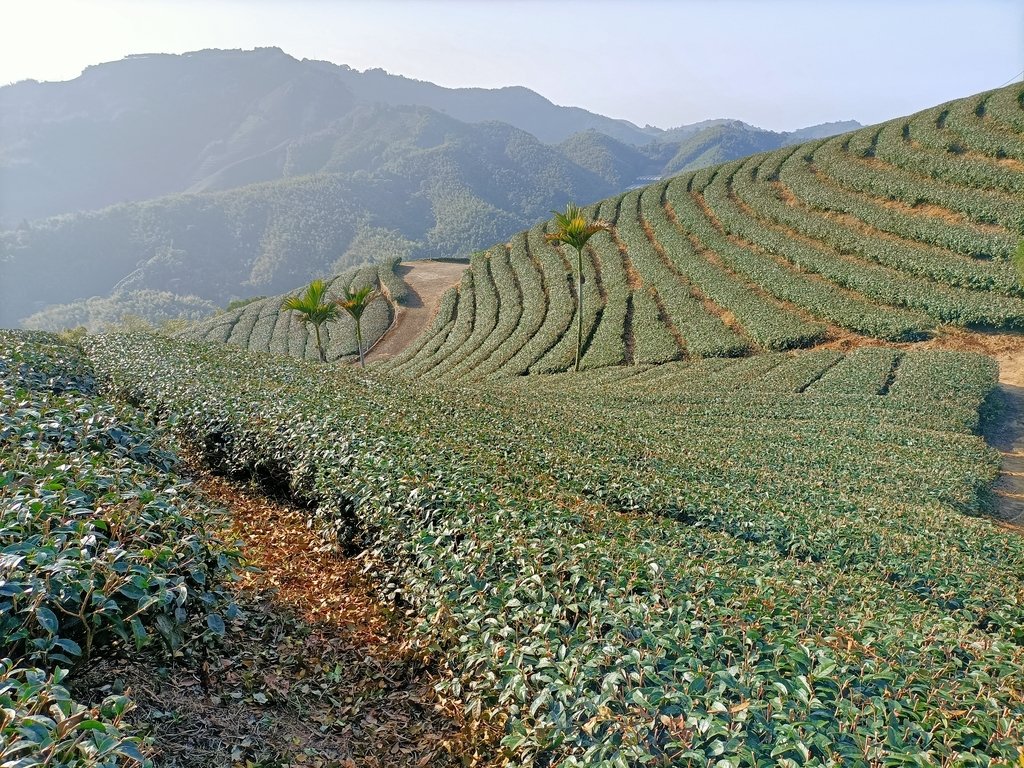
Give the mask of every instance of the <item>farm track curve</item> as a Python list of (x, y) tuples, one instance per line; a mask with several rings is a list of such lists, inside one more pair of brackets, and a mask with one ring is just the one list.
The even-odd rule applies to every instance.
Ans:
[(366, 363), (390, 359), (400, 353), (429, 325), (435, 314), (441, 297), (447, 289), (456, 284), (467, 267), (467, 263), (422, 260), (404, 263), (395, 270), (408, 286), (408, 295), (403, 305), (398, 306), (394, 323), (366, 355)]

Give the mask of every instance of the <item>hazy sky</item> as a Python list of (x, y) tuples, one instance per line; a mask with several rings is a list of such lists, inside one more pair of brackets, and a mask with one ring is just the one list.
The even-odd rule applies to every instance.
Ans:
[(760, 0), (585, 0), (119, 0), (0, 0), (0, 85), (23, 79), (58, 80), (74, 78), (85, 66), (135, 53), (277, 46), (296, 57), (324, 59), (362, 69), (375, 67), (448, 86), (526, 85), (559, 104), (579, 106), (614, 117), (666, 127), (714, 117), (730, 117), (777, 130), (842, 119), (876, 122), (1020, 79), (1024, 68), (1024, 0), (847, 0)]

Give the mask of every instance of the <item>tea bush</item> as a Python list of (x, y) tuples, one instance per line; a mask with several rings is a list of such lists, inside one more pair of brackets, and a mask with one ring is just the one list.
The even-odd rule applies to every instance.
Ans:
[[(906, 353), (885, 372), (886, 395), (871, 390), (877, 366), (867, 358), (784, 354), (555, 376), (532, 376), (462, 388), (416, 386), (377, 374), (343, 370), (318, 379), (303, 364), (161, 339), (91, 339), (89, 353), (117, 390), (166, 413), (226, 471), (281, 476), (314, 514), (372, 557), (382, 589), (419, 615), (421, 637), (437, 649), (448, 673), (441, 689), (497, 741), (508, 765), (941, 765), (984, 766), (1015, 760), (1023, 736), (1024, 543), (979, 516), (997, 459), (975, 434), (977, 407), (996, 379), (992, 361), (978, 356)], [(948, 373), (965, 384), (961, 396), (941, 385)]]
[(226, 602), (222, 582), (233, 571), (238, 557), (214, 538), (212, 514), (175, 473), (177, 462), (166, 437), (131, 408), (113, 405), (98, 394), (92, 368), (76, 348), (52, 335), (0, 331), (0, 644), (7, 659), (0, 669), (0, 698), (4, 698), (4, 736), (19, 734), (4, 765), (58, 764), (73, 766), (114, 765), (139, 760), (136, 740), (120, 736), (116, 726), (128, 703), (114, 699), (94, 707), (74, 703), (60, 683), (68, 673), (116, 644), (140, 649), (158, 642), (171, 651), (223, 631)]

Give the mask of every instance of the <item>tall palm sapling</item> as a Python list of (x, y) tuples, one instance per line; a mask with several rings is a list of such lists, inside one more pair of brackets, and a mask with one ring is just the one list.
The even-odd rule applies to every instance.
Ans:
[(300, 321), (304, 324), (313, 324), (318, 351), (321, 362), (326, 362), (326, 354), (322, 341), (320, 329), (323, 324), (337, 319), (340, 315), (340, 309), (336, 302), (326, 300), (327, 288), (325, 281), (318, 279), (311, 282), (303, 294), (287, 297), (282, 303), (282, 309), (294, 311), (299, 315)]
[(362, 341), (361, 326), (361, 318), (367, 306), (374, 300), (380, 296), (379, 292), (371, 286), (366, 286), (357, 290), (345, 289), (344, 298), (338, 300), (337, 305), (351, 316), (355, 323), (357, 346), (361, 367), (365, 367), (365, 359)]
[(612, 225), (601, 220), (588, 221), (580, 207), (570, 202), (566, 206), (565, 214), (553, 211), (555, 219), (556, 231), (544, 235), (548, 243), (569, 245), (577, 251), (577, 335), (574, 371), (579, 371), (582, 343), (583, 293), (584, 279), (582, 265), (582, 251), (591, 236), (600, 231), (609, 231)]

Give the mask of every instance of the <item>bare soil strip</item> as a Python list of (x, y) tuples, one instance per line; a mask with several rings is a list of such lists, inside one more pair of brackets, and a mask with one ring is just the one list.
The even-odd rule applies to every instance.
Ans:
[(397, 307), (395, 320), (390, 328), (366, 355), (366, 363), (390, 359), (405, 349), (433, 320), (441, 297), (447, 289), (458, 283), (468, 264), (427, 260), (419, 260), (402, 264), (396, 270), (398, 276), (404, 280), (410, 289), (405, 302)]
[(101, 660), (91, 665), (80, 687), (100, 693), (111, 679), (136, 702), (135, 718), (148, 724), (154, 741), (154, 760), (160, 768), (205, 768), (209, 766), (309, 766), (313, 768), (446, 768), (475, 763), (466, 753), (465, 732), (448, 715), (459, 714), (440, 703), (434, 693), (430, 661), (411, 641), (407, 620), (374, 596), (362, 560), (326, 552), (319, 538), (306, 527), (306, 512), (274, 501), (241, 485), (203, 474), (196, 484), (209, 499), (228, 508), (233, 524), (228, 536), (236, 537), (248, 564), (255, 567), (237, 583), (237, 602), (243, 614), (229, 623), (225, 643), (206, 654), (191, 654), (176, 663), (139, 655)]
[(1007, 351), (994, 355), (1000, 366), (1000, 378), (996, 406), (1001, 409), (987, 429), (986, 437), (989, 443), (1000, 452), (1002, 461), (999, 476), (993, 487), (996, 518), (1016, 528), (1024, 528), (1024, 350), (1019, 350)]

